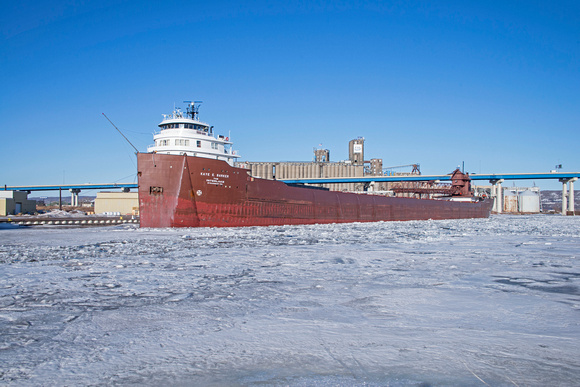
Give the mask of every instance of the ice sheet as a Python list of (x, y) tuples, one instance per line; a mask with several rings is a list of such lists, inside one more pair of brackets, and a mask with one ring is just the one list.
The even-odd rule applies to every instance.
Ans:
[(65, 229), (42, 227), (0, 230), (0, 383), (15, 385), (137, 385), (368, 385), (575, 385), (580, 378), (580, 263), (580, 218), (554, 215), (517, 216), (501, 215), (489, 219), (216, 229), (141, 229), (130, 226)]

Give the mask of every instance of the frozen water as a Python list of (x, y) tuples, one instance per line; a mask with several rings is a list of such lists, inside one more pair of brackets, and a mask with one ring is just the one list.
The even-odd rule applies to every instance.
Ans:
[(502, 216), (487, 219), (219, 229), (141, 229), (130, 226), (66, 229), (38, 227), (0, 230), (0, 385), (290, 385), (304, 386), (369, 385), (497, 385), (514, 386), (577, 385), (580, 375), (580, 217), (545, 216)]

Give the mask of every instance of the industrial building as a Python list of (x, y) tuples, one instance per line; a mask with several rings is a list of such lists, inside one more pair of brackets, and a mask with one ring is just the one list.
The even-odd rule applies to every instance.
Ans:
[(503, 212), (508, 213), (540, 213), (541, 209), (540, 191), (539, 187), (529, 187), (525, 188), (519, 187), (515, 187), (509, 188), (503, 188)]
[[(355, 177), (420, 174), (418, 164), (410, 165), (414, 167), (412, 171), (407, 173), (393, 172), (392, 168), (383, 171), (383, 160), (376, 158), (365, 160), (364, 153), (364, 138), (360, 137), (349, 142), (349, 160), (330, 162), (330, 151), (326, 149), (314, 149), (314, 157), (312, 162), (237, 162), (238, 167), (250, 169), (251, 176), (274, 180), (283, 179), (320, 178)], [(398, 187), (404, 185), (401, 183), (374, 182), (376, 183), (343, 183), (315, 184), (315, 186), (322, 187), (334, 191), (382, 191), (387, 192), (393, 187)]]
[(14, 191), (7, 190), (3, 191), (0, 191), (0, 216), (14, 215), (28, 213), (34, 213), (36, 210), (36, 201), (32, 200), (28, 200), (28, 191)]
[[(496, 198), (496, 202), (494, 205), (494, 212), (529, 214), (538, 213), (542, 212), (541, 203), (541, 191), (539, 187), (501, 187), (501, 198)], [(492, 186), (474, 186), (475, 192), (480, 196), (484, 194), (495, 198)], [(497, 205), (501, 205), (501, 212), (496, 207)]]
[(105, 214), (110, 213), (124, 215), (138, 215), (139, 211), (139, 205), (138, 192), (98, 192), (94, 202), (94, 206), (95, 214)]

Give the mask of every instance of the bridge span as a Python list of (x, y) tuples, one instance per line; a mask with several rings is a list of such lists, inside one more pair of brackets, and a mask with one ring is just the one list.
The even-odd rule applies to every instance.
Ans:
[[(507, 180), (559, 180), (562, 184), (562, 214), (574, 213), (574, 183), (580, 176), (580, 172), (551, 172), (547, 173), (511, 173), (489, 174), (469, 174), (472, 181), (489, 181), (492, 187), (491, 196), (495, 198), (494, 211), (501, 212), (502, 206), (501, 184)], [(288, 184), (318, 184), (341, 183), (362, 183), (385, 182), (412, 182), (429, 181), (438, 182), (451, 180), (451, 174), (444, 175), (421, 175), (387, 176), (348, 177), (322, 178), (277, 179)], [(68, 190), (71, 194), (71, 205), (78, 205), (78, 196), (81, 190), (108, 189), (121, 189), (125, 191), (138, 188), (138, 183), (113, 183), (109, 184), (89, 184), (55, 185), (3, 186), (3, 190), (24, 191), (59, 191)]]
[(79, 201), (78, 197), (81, 190), (110, 189), (117, 189), (119, 188), (127, 192), (132, 188), (138, 188), (138, 183), (110, 183), (108, 184), (84, 184), (62, 185), (41, 185), (19, 186), (4, 186), (3, 190), (36, 192), (41, 191), (59, 191), (60, 202), (59, 206), (62, 207), (62, 191), (68, 190), (71, 194), (71, 206), (79, 206)]

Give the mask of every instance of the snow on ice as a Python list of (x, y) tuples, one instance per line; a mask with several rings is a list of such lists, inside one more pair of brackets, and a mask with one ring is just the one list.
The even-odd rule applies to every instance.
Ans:
[(376, 386), (437, 385), (576, 385), (580, 377), (580, 263), (580, 218), (552, 215), (517, 216), (501, 215), (488, 219), (215, 229), (141, 229), (131, 226), (92, 228), (49, 228), (45, 226), (0, 230), (0, 383), (14, 385), (279, 385), (315, 386), (355, 385)]

